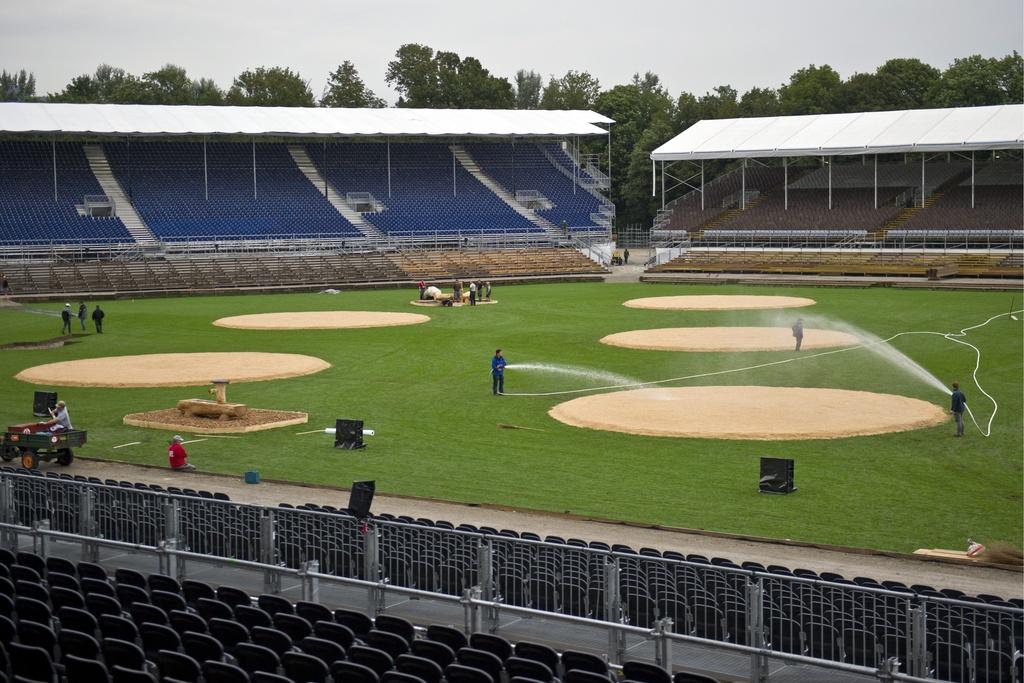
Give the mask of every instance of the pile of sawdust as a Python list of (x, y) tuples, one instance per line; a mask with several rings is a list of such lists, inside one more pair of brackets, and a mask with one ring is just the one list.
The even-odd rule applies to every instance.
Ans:
[(126, 415), (123, 419), (123, 424), (147, 428), (212, 434), (241, 433), (259, 431), (297, 424), (305, 424), (308, 420), (308, 414), (300, 412), (249, 408), (245, 417), (225, 421), (182, 414), (178, 409), (166, 409)]
[[(636, 330), (612, 334), (601, 338), (601, 343), (620, 347), (649, 350), (700, 352), (733, 352), (795, 350), (795, 342), (790, 327), (684, 327)], [(816, 349), (858, 345), (863, 341), (855, 335), (841, 331), (806, 328), (804, 332), (802, 349)]]
[(925, 401), (895, 395), (835, 389), (756, 386), (707, 386), (699, 387), (642, 389), (598, 394), (575, 399), (554, 406), (548, 413), (557, 420), (578, 427), (643, 435), (736, 440), (801, 440), (873, 435), (935, 426), (949, 419), (943, 409)]
[(410, 325), (430, 322), (429, 316), (419, 314), (395, 312), (353, 311), (310, 311), (306, 312), (284, 312), (243, 315), (221, 318), (213, 322), (214, 326), (239, 329), (268, 330), (342, 329), (351, 329)]
[(803, 307), (817, 303), (812, 299), (802, 297), (739, 295), (684, 295), (680, 296), (647, 297), (625, 301), (623, 305), (632, 308), (667, 310), (694, 311), (775, 309)]
[(332, 367), (329, 363), (316, 357), (294, 354), (251, 352), (212, 352), (208, 353), (176, 353), (105, 357), (51, 363), (32, 367), (18, 373), (14, 378), (27, 383), (54, 386), (114, 387), (146, 387), (191, 386), (206, 384), (213, 379), (226, 379), (232, 382), (259, 381), (309, 375)]

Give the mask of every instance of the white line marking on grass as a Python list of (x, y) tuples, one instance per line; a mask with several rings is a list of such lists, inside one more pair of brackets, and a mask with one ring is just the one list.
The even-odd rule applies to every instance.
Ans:
[(180, 442), (183, 444), (187, 444), (205, 441), (208, 440), (205, 438), (201, 438), (203, 439), (196, 439)]
[(316, 430), (307, 431), (303, 432), (295, 433), (295, 435), (306, 435), (316, 433), (323, 433), (323, 429), (318, 429)]
[(117, 449), (129, 446), (138, 445), (142, 443), (137, 441), (114, 446), (111, 448), (116, 449)]

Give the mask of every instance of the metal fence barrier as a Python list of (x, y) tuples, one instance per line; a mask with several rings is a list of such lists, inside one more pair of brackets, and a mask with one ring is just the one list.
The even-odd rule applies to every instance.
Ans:
[(501, 610), (527, 610), (611, 628), (661, 629), (669, 636), (762, 656), (765, 652), (869, 670), (903, 671), (920, 677), (941, 676), (973, 680), (978, 671), (994, 675), (1017, 671), (1024, 634), (1024, 608), (995, 599), (938, 597), (919, 590), (746, 569), (730, 563), (676, 555), (642, 554), (573, 539), (518, 537), (512, 533), (381, 518), (363, 521), (337, 510), (265, 507), (150, 490), (143, 485), (113, 486), (18, 472), (0, 472), (0, 529), (32, 530), (41, 537), (71, 535), (82, 544), (121, 544), (179, 558), (224, 561), (262, 571), (264, 592), (279, 592), (281, 576), (300, 571), (364, 582), (375, 589), (368, 599), (372, 609), (384, 603), (380, 588), (456, 599), (471, 591), (493, 609), (482, 612), (489, 628), (496, 628)]

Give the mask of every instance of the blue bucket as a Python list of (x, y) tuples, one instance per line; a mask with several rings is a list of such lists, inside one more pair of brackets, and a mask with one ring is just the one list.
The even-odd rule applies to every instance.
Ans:
[(257, 471), (246, 471), (244, 474), (244, 480), (246, 484), (260, 484), (260, 473)]

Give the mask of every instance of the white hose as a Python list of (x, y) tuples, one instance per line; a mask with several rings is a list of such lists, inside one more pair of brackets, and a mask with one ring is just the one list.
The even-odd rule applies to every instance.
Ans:
[(886, 344), (899, 337), (910, 335), (935, 335), (974, 349), (976, 356), (976, 361), (972, 374), (972, 378), (979, 391), (993, 403), (993, 411), (984, 430), (979, 424), (968, 406), (967, 411), (975, 425), (985, 438), (990, 436), (992, 423), (998, 409), (998, 402), (982, 388), (977, 377), (982, 355), (978, 348), (960, 338), (965, 337), (968, 331), (983, 327), (1000, 317), (1009, 316), (1018, 313), (1024, 313), (1024, 309), (994, 315), (981, 323), (961, 329), (959, 332), (949, 333), (926, 331), (909, 331), (897, 333), (888, 338), (864, 343), (859, 345), (744, 367), (716, 371), (660, 380), (571, 390), (531, 393), (505, 393), (506, 396), (523, 397), (542, 397), (574, 394), (670, 383), (759, 369), (851, 351), (865, 349), (875, 345)]

